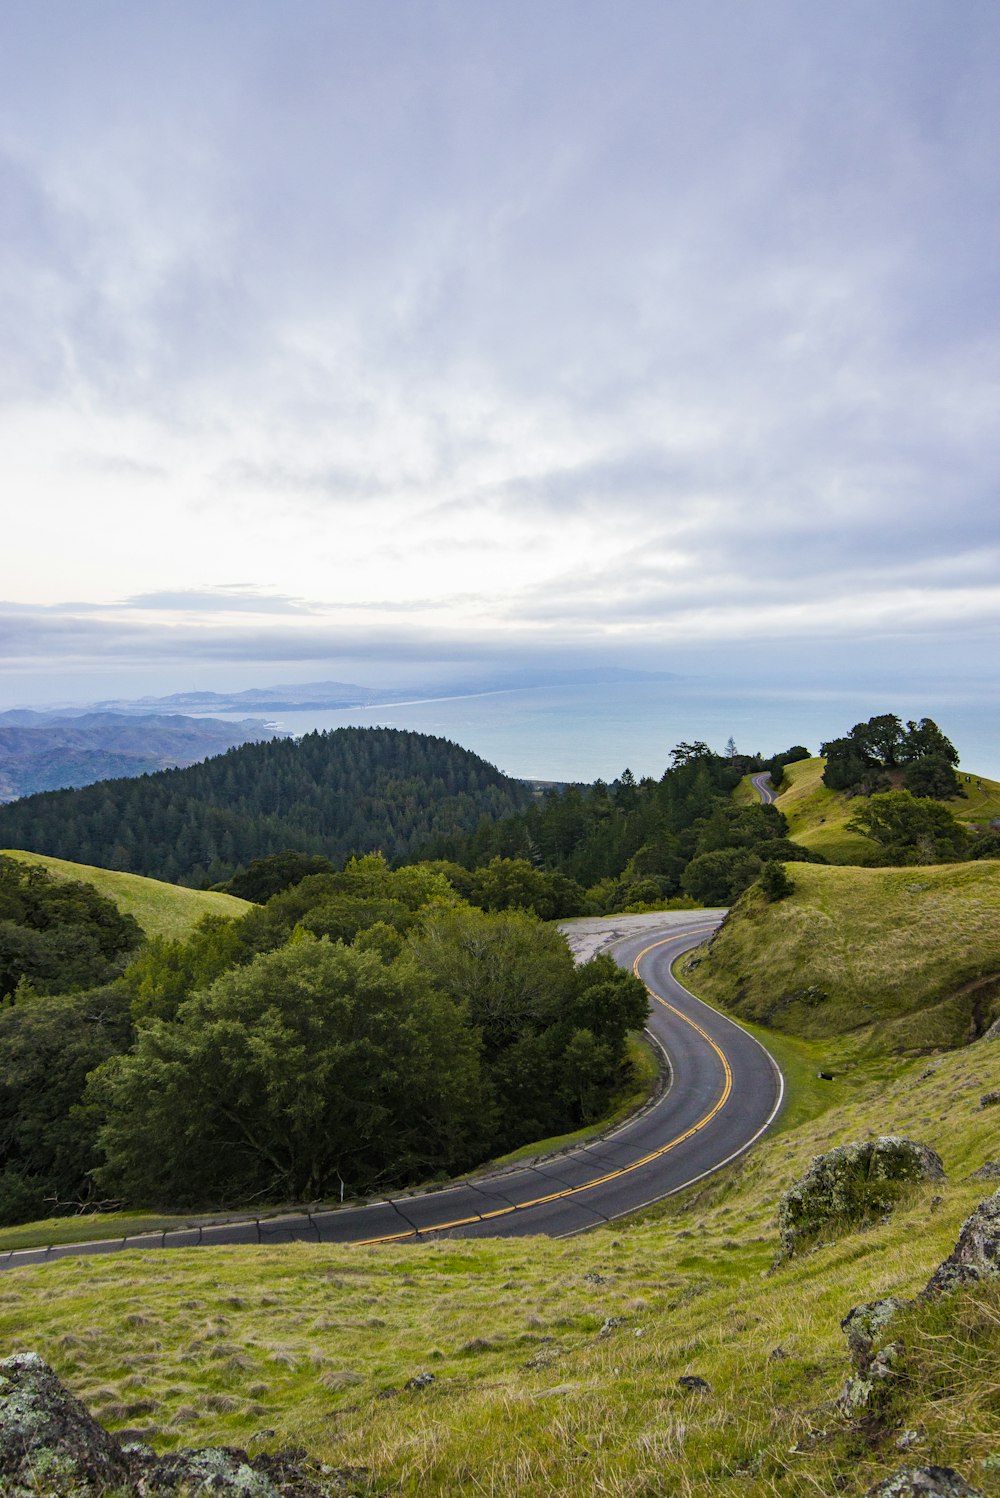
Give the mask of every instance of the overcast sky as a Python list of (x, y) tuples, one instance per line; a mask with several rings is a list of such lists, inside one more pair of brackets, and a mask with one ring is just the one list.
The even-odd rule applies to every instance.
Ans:
[(428, 670), (546, 659), (686, 670), (753, 653), (775, 669), (834, 656), (886, 674), (948, 659), (997, 686), (1000, 427), (999, 7), (994, 0), (502, 0), (142, 0), (6, 0), (0, 11), (0, 444), (3, 515), (0, 697), (7, 703), (77, 693), (259, 684), (333, 676), (381, 683)]

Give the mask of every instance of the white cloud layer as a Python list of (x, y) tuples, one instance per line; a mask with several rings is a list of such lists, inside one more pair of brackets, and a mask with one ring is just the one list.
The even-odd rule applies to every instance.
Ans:
[(256, 0), (111, 2), (98, 7), (11, 3), (0, 18), (0, 473), (5, 499), (1, 624), (9, 680), (59, 663), (199, 666), (340, 659), (465, 661), (513, 652), (625, 658), (743, 642), (842, 641), (892, 663), (907, 641), (939, 634), (987, 655), (1000, 613), (998, 189), (1000, 10), (985, 1), (887, 0), (887, 4), (636, 0), (625, 9), (585, 0), (470, 6), (462, 0), (305, 0), (289, 9)]

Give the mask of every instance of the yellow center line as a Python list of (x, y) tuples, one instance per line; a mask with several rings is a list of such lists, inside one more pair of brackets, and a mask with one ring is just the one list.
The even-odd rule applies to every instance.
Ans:
[[(726, 1055), (713, 1038), (699, 1025), (646, 984), (650, 997), (698, 1033), (717, 1055), (723, 1068), (724, 1080), (722, 1091), (713, 1106), (689, 1128), (662, 1146), (625, 1166), (574, 1187), (568, 1187), (524, 1202), (511, 1204), (488, 1212), (383, 1236), (354, 1241), (359, 1246), (369, 1246), (407, 1239), (418, 1234), (432, 1233), (487, 1221), (574, 1196), (627, 1175), (662, 1157), (699, 1132), (719, 1113), (731, 1094), (733, 1082), (732, 1071)], [(633, 972), (638, 977), (638, 965), (649, 952), (683, 938), (709, 933), (717, 928), (710, 926), (656, 941), (640, 951), (633, 963)]]

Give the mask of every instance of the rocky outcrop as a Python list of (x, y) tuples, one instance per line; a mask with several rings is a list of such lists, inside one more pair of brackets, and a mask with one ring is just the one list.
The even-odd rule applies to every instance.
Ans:
[(926, 1298), (945, 1293), (960, 1286), (1000, 1276), (1000, 1190), (991, 1197), (982, 1202), (963, 1224), (954, 1250), (936, 1269), (921, 1294)]
[(102, 1428), (38, 1355), (23, 1352), (0, 1362), (0, 1492), (7, 1498), (95, 1498), (110, 1493), (147, 1498), (165, 1498), (169, 1495), (216, 1495), (220, 1498), (339, 1498), (359, 1490), (352, 1478), (362, 1476), (312, 1462), (303, 1451), (289, 1451), (252, 1457), (238, 1448), (223, 1447), (173, 1452), (162, 1457), (141, 1443), (124, 1444)]
[(36, 1354), (26, 1353), (0, 1361), (0, 1492), (11, 1495), (51, 1493), (97, 1492), (127, 1484), (132, 1476), (129, 1462), (118, 1442), (97, 1423), (80, 1401), (67, 1391), (53, 1371)]
[(917, 1183), (944, 1179), (944, 1169), (939, 1156), (926, 1145), (893, 1136), (886, 1136), (837, 1147), (814, 1160), (805, 1175), (783, 1194), (779, 1206), (780, 1257), (787, 1258), (816, 1239), (824, 1230), (835, 1226), (862, 1227), (877, 1221), (891, 1211), (908, 1188)]
[(951, 1468), (930, 1466), (921, 1468), (909, 1467), (903, 1468), (868, 1490), (865, 1498), (982, 1498), (982, 1493), (968, 1484)]
[[(846, 1335), (853, 1371), (837, 1401), (837, 1409), (849, 1418), (880, 1419), (902, 1351), (899, 1344), (892, 1336), (892, 1325), (899, 1311), (982, 1280), (1000, 1277), (1000, 1191), (981, 1203), (962, 1226), (954, 1251), (938, 1266), (914, 1302), (888, 1297), (852, 1308), (840, 1324)], [(930, 1488), (916, 1488), (911, 1491), (930, 1494), (937, 1490)], [(900, 1488), (899, 1493), (910, 1493), (910, 1488)], [(953, 1491), (963, 1493), (972, 1489), (960, 1488)], [(895, 1495), (896, 1488), (884, 1490)], [(927, 1468), (920, 1471), (947, 1470)]]

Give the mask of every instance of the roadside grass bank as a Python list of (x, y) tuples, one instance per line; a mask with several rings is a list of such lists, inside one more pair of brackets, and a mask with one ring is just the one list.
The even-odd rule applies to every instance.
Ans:
[(122, 912), (135, 918), (146, 935), (178, 940), (186, 938), (197, 921), (207, 914), (233, 918), (241, 916), (252, 908), (248, 902), (223, 893), (189, 889), (142, 876), (105, 869), (20, 850), (0, 850), (4, 855), (25, 863), (41, 866), (57, 877), (91, 884), (104, 896), (114, 902)]
[[(1000, 1055), (996, 1042), (981, 1042), (931, 1060), (896, 1060), (893, 1080), (870, 1080), (814, 1118), (765, 1139), (740, 1163), (679, 1198), (573, 1240), (444, 1240), (417, 1246), (183, 1250), (75, 1260), (10, 1271), (0, 1281), (0, 1340), (6, 1351), (37, 1350), (109, 1426), (143, 1433), (162, 1448), (218, 1442), (260, 1449), (298, 1444), (336, 1465), (369, 1469), (371, 1493), (580, 1495), (801, 1495), (839, 1491), (856, 1496), (906, 1459), (954, 1466), (990, 1498), (1000, 1493), (995, 1451), (1000, 1293), (985, 1286), (917, 1316), (909, 1332), (915, 1375), (900, 1379), (890, 1425), (863, 1431), (833, 1409), (850, 1370), (839, 1322), (852, 1306), (881, 1295), (913, 1296), (953, 1245), (961, 1222), (992, 1186), (967, 1179), (985, 1160), (1000, 1158), (1000, 1108), (980, 1108), (979, 1099)], [(948, 1180), (927, 1185), (885, 1223), (827, 1242), (774, 1272), (777, 1198), (818, 1153), (843, 1142), (889, 1131), (918, 1139), (941, 1153)], [(907, 1429), (918, 1443), (904, 1459), (894, 1444)]]
[(852, 1064), (873, 1056), (930, 1051), (965, 1044), (1000, 1014), (1000, 862), (983, 860), (953, 865), (870, 869), (798, 864), (788, 866), (794, 889), (788, 898), (769, 904), (757, 886), (744, 893), (715, 937), (680, 963), (678, 974), (693, 991), (736, 1017), (827, 1045), (830, 1066)]

